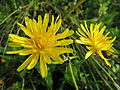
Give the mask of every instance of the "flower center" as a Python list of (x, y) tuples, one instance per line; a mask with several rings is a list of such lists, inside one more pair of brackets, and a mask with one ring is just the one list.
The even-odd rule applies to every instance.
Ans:
[(46, 39), (42, 37), (38, 37), (33, 39), (33, 44), (34, 48), (38, 51), (44, 51), (47, 47), (46, 46), (47, 42), (46, 44)]

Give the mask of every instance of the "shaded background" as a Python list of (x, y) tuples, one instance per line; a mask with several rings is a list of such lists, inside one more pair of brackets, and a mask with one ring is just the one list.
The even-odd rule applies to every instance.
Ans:
[[(69, 90), (75, 90), (75, 88), (70, 67), (71, 65), (72, 67), (72, 71), (78, 87), (81, 90), (120, 90), (120, 0), (1, 0), (0, 3), (0, 89), (3, 90)], [(24, 24), (24, 17), (27, 16), (31, 18), (35, 18), (37, 21), (37, 16), (40, 15), (44, 16), (45, 13), (48, 13), (57, 17), (58, 15), (63, 19), (62, 26), (59, 31), (59, 32), (63, 32), (66, 28), (73, 29), (75, 32), (79, 26), (79, 24), (83, 23), (84, 20), (86, 20), (88, 24), (92, 23), (96, 23), (103, 22), (103, 24), (107, 26), (105, 33), (110, 32), (111, 32), (109, 36), (113, 37), (117, 37), (115, 41), (114, 42), (114, 48), (116, 49), (116, 53), (113, 56), (109, 57), (105, 56), (110, 59), (109, 60), (112, 65), (112, 67), (108, 67), (100, 58), (99, 56), (93, 56), (96, 58), (90, 57), (89, 59), (85, 60), (84, 59), (85, 54), (87, 50), (86, 49), (84, 45), (80, 45), (76, 43), (74, 43), (68, 47), (74, 48), (74, 53), (72, 54), (67, 54), (60, 56), (65, 60), (67, 59), (64, 57), (71, 58), (70, 62), (68, 61), (61, 65), (57, 64), (53, 64), (49, 65), (48, 66), (49, 73), (47, 78), (43, 79), (38, 71), (39, 71), (39, 63), (31, 70), (26, 70), (26, 69), (20, 72), (16, 71), (17, 67), (22, 64), (22, 63), (27, 57), (28, 56), (10, 55), (5, 54), (6, 51), (13, 50), (17, 50), (20, 48), (11, 48), (7, 46), (8, 40), (8, 34), (11, 33), (18, 34), (21, 36), (25, 36), (25, 34), (21, 31), (19, 27), (16, 23), (18, 22)], [(77, 34), (76, 33), (70, 37), (74, 40), (78, 38)]]

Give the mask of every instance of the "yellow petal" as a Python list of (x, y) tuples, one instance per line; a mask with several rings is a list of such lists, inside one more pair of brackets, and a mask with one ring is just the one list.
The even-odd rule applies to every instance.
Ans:
[(38, 24), (41, 25), (42, 25), (42, 18), (40, 14), (38, 17)]
[(98, 31), (100, 27), (100, 26), (102, 23), (101, 21), (97, 26)]
[(73, 51), (73, 49), (69, 48), (59, 47), (55, 47), (51, 49), (53, 50), (50, 52), (53, 52), (55, 54), (59, 54), (68, 53), (72, 53)]
[(93, 28), (94, 24), (90, 24), (90, 31), (91, 35), (90, 33), (91, 36), (90, 36), (93, 41)]
[(46, 62), (46, 63), (51, 64), (51, 60), (49, 56), (45, 55), (47, 56), (44, 56), (44, 58)]
[(81, 23), (80, 25), (82, 29), (87, 35), (88, 37), (89, 35), (89, 31), (85, 29), (83, 25)]
[(85, 58), (86, 59), (94, 53), (94, 50), (91, 50), (87, 52)]
[(35, 19), (33, 19), (32, 23), (32, 27), (34, 31), (35, 36), (33, 37), (38, 36), (39, 36), (38, 33), (39, 33), (39, 29), (37, 23)]
[(45, 14), (43, 22), (43, 28), (44, 28), (43, 32), (45, 33), (48, 26), (49, 18), (49, 14)]
[(106, 58), (105, 60), (104, 58), (105, 63), (110, 67), (111, 67), (111, 65)]
[(83, 43), (87, 45), (91, 45), (93, 42), (92, 43), (91, 39), (82, 37), (80, 39)]
[(37, 22), (38, 30), (39, 34), (42, 34), (42, 29), (43, 27), (42, 22), (42, 18), (40, 14), (38, 17), (38, 24)]
[(51, 60), (47, 53), (41, 53), (41, 56), (46, 63), (51, 64)]
[(76, 40), (74, 41), (80, 44), (85, 44), (80, 40)]
[(74, 32), (73, 30), (66, 29), (63, 33), (59, 34), (58, 33), (55, 37), (56, 40), (65, 38), (72, 35)]
[(99, 30), (98, 28), (97, 30), (97, 24), (94, 24), (94, 29), (93, 30), (94, 34), (96, 31), (98, 34)]
[(9, 41), (8, 46), (13, 47), (21, 47), (21, 44), (19, 43), (14, 42), (10, 42)]
[(48, 72), (46, 62), (44, 60), (43, 56), (40, 56), (40, 70), (42, 77), (42, 78), (47, 77)]
[(103, 26), (101, 30), (100, 31), (101, 36), (102, 35), (106, 28), (106, 26)]
[(61, 25), (62, 21), (62, 19), (59, 19), (57, 23), (55, 24), (54, 33), (56, 33), (59, 29)]
[(81, 35), (77, 30), (76, 32), (80, 37)]
[(50, 27), (48, 29), (47, 34), (53, 33), (54, 23), (54, 15), (52, 15), (52, 21)]
[(73, 40), (71, 39), (66, 39), (68, 40), (64, 40), (56, 41), (57, 42), (53, 45), (56, 46), (61, 46), (68, 45), (73, 43)]
[(87, 46), (85, 47), (89, 50), (93, 49), (93, 47), (89, 46)]
[(32, 20), (27, 17), (25, 17), (25, 23), (27, 28), (31, 34), (31, 38), (32, 37), (34, 33), (33, 26), (33, 20)]
[(32, 49), (24, 49), (20, 51), (19, 50), (19, 55), (27, 55), (32, 54)]
[(22, 44), (20, 45), (26, 48), (31, 48), (35, 47), (31, 44)]
[[(29, 23), (29, 30), (31, 31), (32, 37), (34, 35), (35, 35), (35, 31), (33, 27), (34, 27), (33, 24), (34, 23), (33, 20), (30, 19), (28, 23)], [(34, 36), (34, 37), (35, 37), (35, 36)]]
[(27, 17), (25, 17), (25, 23), (27, 28), (29, 29), (30, 25), (29, 24), (29, 20), (31, 20)]
[(31, 37), (33, 33), (34, 35), (34, 31), (32, 27), (33, 23), (32, 25), (33, 21), (27, 17), (25, 17), (25, 23), (28, 30), (31, 34)]
[(85, 25), (85, 27), (87, 30), (88, 31), (89, 31), (87, 25), (86, 21), (84, 21)]
[(30, 37), (32, 36), (31, 32), (21, 24), (19, 23), (17, 23), (20, 27), (22, 31), (23, 29), (24, 33)]
[(113, 39), (108, 42), (112, 43), (114, 40), (115, 42), (116, 37), (113, 38)]
[(55, 22), (57, 22), (59, 20), (60, 16), (58, 15)]
[(111, 32), (107, 32), (105, 35), (106, 38), (110, 33)]
[(104, 60), (107, 65), (111, 67), (111, 65), (108, 61), (103, 55), (101, 52), (98, 52), (99, 56)]
[[(78, 27), (78, 32), (76, 32), (79, 36), (83, 36), (87, 38), (87, 35), (79, 28)], [(79, 33), (80, 33), (80, 34), (79, 35)]]
[(6, 54), (14, 54), (19, 53), (19, 49), (18, 51), (7, 51)]
[(24, 69), (30, 62), (33, 58), (33, 55), (30, 55), (23, 63), (23, 64), (19, 66), (17, 70), (18, 72)]
[(39, 56), (39, 54), (35, 54), (37, 55), (33, 55), (33, 58), (29, 65), (27, 67), (28, 70), (32, 69), (36, 64), (38, 60)]
[(32, 50), (26, 49), (21, 49), (23, 50), (13, 51), (9, 51), (5, 53), (8, 54), (14, 54), (19, 53), (21, 55), (28, 55), (32, 53)]
[(3, 58), (1, 58), (1, 62), (3, 63), (7, 61)]
[(90, 32), (93, 33), (93, 28), (94, 24), (90, 24)]
[(27, 40), (27, 42), (31, 40), (29, 38), (21, 37), (17, 35), (13, 34), (9, 34), (9, 36), (10, 36), (12, 41), (15, 42), (22, 43), (26, 43)]
[(52, 53), (50, 53), (50, 57), (57, 62), (61, 64), (65, 61), (57, 55), (56, 55)]
[(107, 45), (103, 44), (104, 45), (99, 46), (100, 50), (105, 50), (103, 51), (108, 50), (112, 47), (112, 44)]

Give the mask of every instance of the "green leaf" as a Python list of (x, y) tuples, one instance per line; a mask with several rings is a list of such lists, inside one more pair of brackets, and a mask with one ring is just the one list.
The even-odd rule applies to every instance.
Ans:
[(115, 11), (112, 12), (107, 14), (101, 19), (102, 22), (108, 25), (112, 25), (113, 24), (113, 20), (119, 13)]
[[(73, 86), (74, 85), (73, 82), (73, 78), (72, 80), (70, 69), (68, 64), (67, 69), (64, 75), (66, 80), (69, 84)], [(78, 80), (78, 73), (79, 67), (74, 64), (74, 66), (72, 63), (72, 68), (75, 79)]]
[(25, 68), (23, 71), (19, 72), (19, 76), (22, 78), (24, 78), (27, 72), (27, 70)]
[(53, 81), (51, 72), (49, 72), (47, 77), (45, 79), (46, 83), (50, 90), (52, 90), (53, 86), (52, 88), (53, 84)]

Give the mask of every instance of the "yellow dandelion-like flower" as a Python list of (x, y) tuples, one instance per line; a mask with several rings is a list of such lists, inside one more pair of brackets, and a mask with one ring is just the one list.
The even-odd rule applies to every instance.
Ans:
[(18, 53), (20, 55), (30, 55), (23, 63), (22, 65), (18, 67), (17, 71), (20, 71), (27, 67), (28, 70), (32, 69), (35, 66), (39, 59), (40, 57), (40, 71), (43, 78), (47, 76), (48, 71), (47, 70), (47, 64), (51, 64), (51, 59), (54, 60), (60, 64), (61, 64), (65, 61), (63, 59), (59, 57), (60, 54), (67, 53), (71, 53), (74, 51), (70, 48), (65, 48), (62, 46), (68, 45), (74, 42), (72, 41), (74, 40), (70, 39), (62, 40), (65, 38), (72, 35), (75, 32), (72, 30), (66, 29), (63, 33), (57, 34), (56, 34), (58, 31), (61, 25), (62, 19), (58, 19), (60, 18), (58, 16), (55, 22), (54, 20), (54, 16), (52, 14), (52, 18), (51, 23), (52, 24), (48, 25), (49, 21), (49, 14), (45, 14), (44, 19), (43, 21), (42, 18), (39, 14), (38, 18), (38, 22), (37, 23), (35, 19), (32, 20), (27, 17), (25, 17), (25, 21), (26, 27), (19, 23), (18, 24), (20, 27), (25, 33), (30, 38), (25, 37), (21, 37), (14, 34), (9, 34), (10, 40), (11, 42), (8, 43), (9, 46), (14, 47), (23, 47), (24, 49), (16, 51), (8, 51), (7, 54), (14, 54)]
[(79, 27), (77, 33), (80, 37), (79, 39), (81, 40), (76, 40), (76, 42), (81, 44), (88, 45), (85, 47), (89, 50), (86, 54), (85, 59), (86, 59), (94, 53), (97, 53), (105, 62), (108, 66), (110, 66), (112, 65), (108, 62), (107, 57), (106, 59), (102, 53), (102, 51), (106, 51), (106, 52), (110, 51), (114, 52), (112, 49), (113, 44), (112, 43), (115, 39), (116, 38), (115, 36), (112, 40), (110, 36), (109, 38), (108, 36), (110, 32), (109, 32), (104, 35), (103, 34), (106, 28), (106, 26), (103, 26), (100, 30), (101, 23), (97, 24), (90, 24), (90, 28), (87, 27), (86, 20), (85, 23), (85, 27), (81, 24), (80, 23), (81, 29)]

